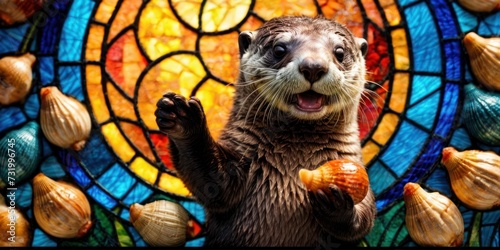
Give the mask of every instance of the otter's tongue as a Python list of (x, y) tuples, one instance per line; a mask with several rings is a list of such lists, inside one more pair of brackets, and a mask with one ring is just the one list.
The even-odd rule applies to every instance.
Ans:
[(315, 111), (320, 109), (323, 105), (323, 95), (317, 93), (313, 91), (308, 91), (297, 95), (297, 106), (301, 109), (307, 111)]

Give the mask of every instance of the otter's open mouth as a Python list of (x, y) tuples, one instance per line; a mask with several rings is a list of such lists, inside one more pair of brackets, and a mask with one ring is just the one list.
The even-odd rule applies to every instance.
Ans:
[(313, 91), (310, 90), (305, 92), (298, 94), (295, 95), (294, 100), (295, 105), (299, 110), (307, 112), (316, 112), (321, 110), (323, 106), (324, 102), (324, 95), (322, 95)]

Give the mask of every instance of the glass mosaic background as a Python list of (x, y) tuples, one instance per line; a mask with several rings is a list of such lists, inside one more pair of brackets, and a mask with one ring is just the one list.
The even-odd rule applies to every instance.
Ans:
[[(364, 159), (377, 200), (378, 216), (374, 230), (361, 242), (363, 246), (416, 246), (405, 227), (402, 188), (406, 182), (420, 182), (426, 189), (440, 192), (451, 198), (459, 207), (465, 222), (464, 246), (500, 246), (500, 210), (476, 211), (464, 207), (452, 193), (446, 171), (440, 163), (442, 147), (453, 146), (459, 149), (492, 149), (499, 153), (499, 148), (486, 146), (473, 139), (462, 124), (463, 86), (474, 81), (462, 41), (465, 34), (472, 31), (484, 37), (500, 36), (500, 12), (476, 13), (467, 10), (454, 1), (440, 0), (293, 0), (289, 1), (273, 0), (53, 0), (27, 21), (0, 27), (0, 57), (30, 52), (37, 57), (33, 69), (33, 89), (23, 103), (0, 107), (0, 137), (30, 121), (39, 122), (40, 88), (51, 84), (85, 104), (91, 115), (92, 133), (84, 148), (79, 152), (58, 148), (43, 138), (42, 159), (36, 170), (54, 179), (65, 179), (77, 184), (87, 196), (91, 204), (94, 225), (88, 234), (79, 239), (62, 239), (50, 236), (40, 229), (33, 217), (32, 204), (32, 186), (30, 179), (17, 183), (16, 197), (17, 205), (28, 217), (33, 231), (32, 246), (147, 246), (129, 221), (129, 206), (134, 203), (144, 204), (159, 199), (169, 199), (179, 203), (189, 211), (195, 229), (194, 236), (187, 239), (186, 246), (202, 246), (204, 241), (204, 211), (177, 177), (169, 157), (167, 137), (157, 129), (154, 114), (156, 102), (165, 91), (172, 90), (187, 96), (194, 95), (200, 98), (206, 111), (211, 132), (216, 136), (227, 118), (234, 91), (232, 84), (237, 76), (238, 55), (237, 36), (239, 31), (255, 29), (272, 17), (294, 14), (312, 16), (320, 14), (346, 24), (355, 34), (368, 40), (369, 48), (366, 58), (370, 83), (365, 86), (378, 94), (364, 100), (359, 120)], [(7, 194), (3, 183), (2, 195)]]

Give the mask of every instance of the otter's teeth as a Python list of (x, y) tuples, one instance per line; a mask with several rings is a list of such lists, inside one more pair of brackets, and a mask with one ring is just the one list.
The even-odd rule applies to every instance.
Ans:
[(316, 111), (322, 108), (323, 104), (324, 96), (314, 92), (310, 91), (303, 93), (297, 95), (297, 105), (301, 110), (308, 111)]

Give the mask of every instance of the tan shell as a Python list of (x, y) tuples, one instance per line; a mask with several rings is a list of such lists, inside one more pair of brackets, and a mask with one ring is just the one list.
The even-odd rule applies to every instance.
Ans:
[(131, 205), (130, 210), (130, 220), (134, 227), (147, 243), (152, 246), (181, 246), (185, 244), (188, 230), (189, 213), (179, 204), (165, 200), (159, 200), (143, 205), (136, 203)]
[(500, 207), (500, 156), (491, 151), (471, 150), (467, 150), (460, 152), (452, 147), (445, 147), (442, 151), (442, 158), (441, 162), (447, 170), (449, 175), (452, 189), (459, 200), (472, 209), (481, 210), (485, 210), (494, 209)]
[(63, 94), (56, 86), (47, 86), (40, 89), (41, 97), (40, 120), (40, 125), (45, 136), (51, 143), (62, 148), (71, 148), (77, 151), (81, 150), (84, 146), (90, 134), (91, 128), (91, 122), (90, 115), (84, 105), (76, 99), (70, 96)]
[(35, 56), (28, 52), (19, 56), (7, 56), (0, 59), (0, 105), (8, 105), (19, 102), (23, 102), (25, 98), (32, 86), (32, 66), (36, 60)]
[(500, 91), (500, 37), (484, 38), (473, 32), (469, 32), (465, 36), (463, 40), (464, 45), (468, 53), (472, 72), (479, 83), (480, 84), (488, 89), (493, 90)]
[(327, 162), (314, 170), (301, 169), (299, 172), (299, 176), (301, 180), (308, 189), (312, 191), (315, 191), (319, 189), (326, 189), (330, 184), (334, 184), (351, 196), (355, 205), (364, 199), (368, 192), (369, 186), (369, 178), (364, 166), (349, 160), (343, 159), (338, 160), (332, 160)]
[(478, 12), (490, 12), (494, 10), (499, 10), (500, 8), (500, 0), (457, 0), (457, 2), (465, 8), (471, 11)]
[(405, 221), (408, 232), (411, 238), (418, 244), (422, 246), (437, 247), (457, 247), (462, 245), (464, 236), (464, 225), (463, 218), (457, 206), (447, 197), (437, 192), (430, 193), (426, 191), (417, 183), (407, 183), (404, 187), (403, 196), (406, 210)]
[(91, 216), (91, 210), (89, 202), (83, 192), (73, 185), (62, 181), (55, 181), (46, 176), (42, 173), (38, 173), (33, 180), (33, 208), (34, 216), (39, 226), (47, 233), (55, 237), (62, 238), (79, 238), (83, 236), (88, 232), (92, 225)]
[[(6, 205), (4, 198), (1, 194), (0, 196), (0, 247), (21, 247), (30, 246), (32, 238), (32, 234), (29, 222), (26, 218), (24, 214), (17, 208), (15, 202), (15, 196), (11, 197), (7, 196), (8, 205)], [(11, 205), (11, 199), (14, 202)]]

